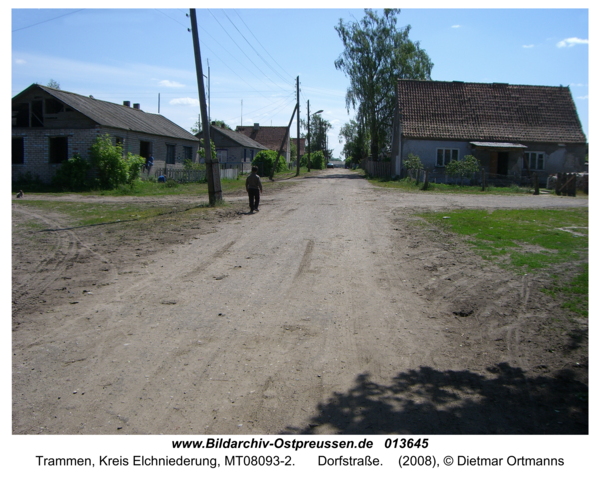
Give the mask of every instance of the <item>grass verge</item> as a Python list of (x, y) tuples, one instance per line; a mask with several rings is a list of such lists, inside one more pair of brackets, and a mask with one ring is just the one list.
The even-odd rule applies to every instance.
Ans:
[(552, 285), (542, 290), (550, 296), (563, 298), (563, 307), (579, 315), (588, 316), (588, 208), (559, 210), (497, 210), (491, 213), (484, 210), (459, 210), (447, 212), (424, 213), (419, 216), (449, 232), (464, 236), (475, 252), (484, 258), (519, 274), (548, 272), (552, 280)]

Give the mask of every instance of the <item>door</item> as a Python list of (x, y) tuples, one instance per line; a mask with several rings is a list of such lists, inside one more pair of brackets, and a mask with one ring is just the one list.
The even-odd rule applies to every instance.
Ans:
[(497, 165), (497, 173), (501, 175), (508, 175), (508, 167), (509, 153), (507, 152), (500, 152), (496, 154), (498, 154)]
[(492, 151), (490, 154), (489, 173), (492, 174), (497, 174), (498, 172), (498, 152)]

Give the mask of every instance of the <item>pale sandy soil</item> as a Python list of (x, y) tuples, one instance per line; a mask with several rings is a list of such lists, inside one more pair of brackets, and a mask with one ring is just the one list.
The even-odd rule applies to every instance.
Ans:
[[(587, 393), (587, 321), (569, 316), (558, 303), (539, 291), (547, 277), (511, 274), (472, 253), (462, 239), (444, 233), (413, 215), (418, 211), (464, 208), (546, 208), (587, 206), (587, 200), (549, 196), (528, 197), (413, 194), (375, 188), (351, 171), (329, 170), (297, 182), (296, 186), (263, 195), (259, 214), (247, 215), (245, 197), (225, 198), (235, 206), (202, 214), (189, 211), (149, 220), (71, 229), (66, 217), (40, 212), (24, 202), (13, 201), (13, 389), (13, 434), (200, 434), (361, 433), (453, 434), (586, 433), (588, 428)], [(198, 202), (198, 198), (152, 199), (157, 205), (171, 203), (180, 208)], [(146, 201), (150, 199), (92, 198), (88, 201)]]

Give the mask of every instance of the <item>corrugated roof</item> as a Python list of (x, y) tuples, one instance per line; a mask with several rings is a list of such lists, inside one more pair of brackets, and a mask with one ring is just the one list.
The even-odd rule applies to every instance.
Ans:
[(92, 120), (99, 125), (133, 131), (188, 140), (197, 141), (196, 137), (192, 134), (161, 115), (148, 113), (141, 110), (65, 91), (40, 85), (31, 85), (36, 86)]
[[(252, 139), (241, 133), (236, 132), (227, 128), (222, 128), (216, 125), (211, 125), (210, 128), (211, 132), (216, 131), (244, 147), (265, 150), (270, 149), (265, 146)], [(201, 138), (201, 132), (196, 135), (199, 138)]]
[(586, 141), (569, 88), (561, 87), (521, 85), (405, 80), (398, 80), (397, 89), (399, 109), (403, 136), (415, 138), (456, 139), (501, 142), (542, 142), (585, 143)]

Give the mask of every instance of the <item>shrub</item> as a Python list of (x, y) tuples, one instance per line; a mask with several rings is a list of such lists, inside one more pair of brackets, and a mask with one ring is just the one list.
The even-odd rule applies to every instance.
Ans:
[(453, 160), (449, 162), (446, 166), (446, 173), (451, 176), (456, 176), (460, 177), (462, 186), (463, 178), (473, 173), (477, 172), (480, 168), (479, 161), (475, 157), (471, 155), (467, 155), (461, 160)]
[[(325, 169), (326, 164), (325, 157), (322, 151), (316, 151), (315, 153), (311, 152), (310, 159), (310, 168), (320, 170)], [(308, 167), (308, 153), (307, 153), (301, 157), (301, 166)]]
[(52, 186), (53, 186), (66, 191), (80, 191), (89, 188), (89, 182), (87, 176), (91, 167), (90, 163), (78, 154), (75, 154), (73, 157), (62, 163), (53, 176), (51, 182)]
[(107, 133), (106, 135), (97, 137), (90, 150), (90, 157), (92, 166), (96, 169), (98, 186), (104, 189), (113, 189), (122, 184), (127, 184), (132, 185), (139, 176), (145, 161), (143, 157), (129, 153), (124, 159), (121, 145), (113, 145), (110, 137)]
[(424, 165), (423, 165), (419, 156), (412, 153), (409, 153), (407, 158), (404, 162), (404, 167), (409, 171), (416, 170), (420, 170), (424, 169)]
[[(271, 174), (278, 152), (271, 150), (265, 150), (267, 151), (262, 151), (257, 154), (252, 161), (252, 165), (257, 165), (257, 163), (263, 163), (263, 175)], [(281, 172), (286, 170), (287, 168), (285, 157), (281, 155), (278, 162), (275, 172)]]

